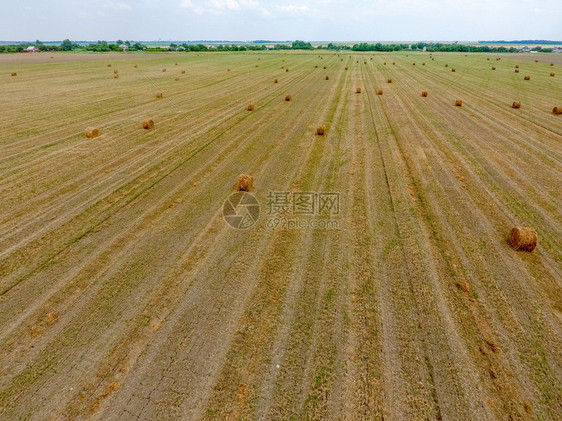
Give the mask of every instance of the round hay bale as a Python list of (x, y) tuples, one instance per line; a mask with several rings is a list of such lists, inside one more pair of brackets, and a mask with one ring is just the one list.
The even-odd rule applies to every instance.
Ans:
[(346, 72), (348, 69), (347, 65), (345, 68)]
[(535, 63), (538, 63), (539, 61), (540, 60), (535, 60)]
[(289, 72), (289, 68), (288, 69), (287, 67), (286, 72)]
[(163, 67), (162, 72), (166, 72), (166, 68), (164, 68)]
[(527, 251), (532, 252), (536, 247), (538, 241), (538, 237), (536, 232), (534, 228), (530, 227), (514, 227), (511, 231), (510, 237), (509, 241), (514, 250), (519, 251)]
[(132, 67), (137, 68), (138, 68), (138, 65), (136, 64)]
[(448, 67), (448, 64), (445, 64), (445, 67)]
[(518, 69), (519, 67), (519, 65), (515, 65), (515, 68)]
[(491, 60), (489, 59), (491, 58), (487, 58), (487, 61)]
[(323, 69), (327, 69), (327, 67), (325, 66), (323, 66)]
[(392, 65), (395, 65), (397, 63), (393, 62), (392, 61)]
[(163, 93), (161, 92), (157, 92), (155, 96), (157, 98), (163, 98)]
[(554, 107), (552, 112), (557, 115), (561, 115), (562, 113), (562, 107)]
[(186, 70), (182, 70), (181, 73), (181, 74), (185, 74), (186, 72)]
[(377, 95), (383, 95), (383, 91), (384, 90), (380, 89), (377, 91)]
[(524, 80), (528, 80), (526, 81), (530, 80), (530, 76), (526, 76), (525, 75)]
[(463, 101), (459, 99), (458, 98), (455, 102), (455, 106), (461, 107), (463, 102)]
[(256, 68), (260, 67), (258, 66), (260, 65), (255, 65)]
[(363, 90), (359, 87), (357, 88), (356, 89), (356, 93), (360, 94), (362, 91)]
[(318, 126), (317, 129), (316, 134), (320, 136), (323, 136), (325, 133), (325, 127), (323, 126)]
[(120, 77), (119, 76), (118, 74), (114, 74), (114, 76), (112, 76), (116, 79)]
[(176, 76), (175, 81), (179, 81), (180, 79), (181, 78), (177, 77)]
[(229, 68), (227, 68), (227, 72), (230, 72), (232, 70)]
[(154, 121), (151, 119), (148, 119), (144, 120), (142, 125), (144, 129), (148, 129), (147, 130), (155, 128), (154, 127)]
[(412, 65), (415, 66), (416, 64), (417, 63), (413, 62)]
[(116, 68), (114, 71), (114, 74), (117, 74), (118, 72), (118, 71)]
[(515, 73), (519, 73), (519, 69), (515, 69)]
[(456, 72), (456, 69), (454, 68), (451, 69), (452, 72)]
[(554, 63), (550, 63), (550, 66), (554, 66)]
[(243, 191), (248, 192), (252, 190), (254, 181), (253, 176), (245, 174), (240, 174), (238, 178), (237, 185), (237, 191)]
[[(281, 66), (281, 69), (285, 69), (285, 66)], [(317, 69), (317, 66), (316, 67)]]
[(276, 79), (275, 78), (274, 83), (278, 83), (278, 79)]
[(17, 76), (17, 73), (15, 72), (11, 72), (11, 76)]
[(327, 76), (326, 75), (325, 80), (329, 80), (329, 76)]
[(107, 64), (107, 67), (111, 67), (112, 65), (111, 64)]
[(392, 83), (392, 79), (388, 78), (390, 79), (387, 79), (387, 83)]
[(255, 104), (249, 104), (247, 108), (248, 111), (254, 111), (255, 106), (253, 105)]
[(425, 66), (427, 64), (424, 62), (422, 62), (422, 66)]
[(292, 100), (292, 96), (290, 95), (286, 95), (285, 100), (286, 101), (288, 102)]
[(178, 66), (178, 63), (176, 61), (175, 66)]
[(388, 63), (384, 62), (383, 65), (386, 65)]
[(492, 70), (496, 70), (496, 67), (492, 67)]
[(512, 105), (512, 108), (517, 109), (519, 109), (521, 106), (521, 102), (517, 101), (514, 101)]
[(427, 97), (428, 96), (428, 92), (426, 91), (422, 91), (422, 97)]
[(85, 134), (86, 138), (94, 138), (100, 135), (98, 128), (89, 127), (85, 129)]
[(555, 77), (555, 73), (551, 72), (550, 75), (550, 77)]
[[(318, 68), (318, 65), (315, 65), (315, 68)], [(282, 68), (283, 70), (283, 67)]]

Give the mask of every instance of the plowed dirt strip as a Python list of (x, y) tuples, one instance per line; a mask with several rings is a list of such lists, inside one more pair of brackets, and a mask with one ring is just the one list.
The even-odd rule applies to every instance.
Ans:
[[(373, 54), (295, 51), (161, 55), (99, 55), (82, 60), (27, 63), (8, 60), (19, 77), (0, 76), (0, 106), (7, 109), (0, 122), (11, 129), (0, 133), (0, 419), (263, 420), (553, 420), (562, 418), (562, 250), (561, 240), (562, 118), (549, 112), (562, 95), (562, 79), (549, 77), (550, 64), (526, 62), (516, 55), (495, 56), (434, 53), (435, 62), (424, 53)], [(268, 213), (269, 192), (339, 192), (341, 210), (330, 227), (284, 229), (271, 218), (308, 219), (300, 215)], [(255, 176), (254, 194), (261, 206), (261, 219), (250, 229), (234, 230), (222, 218), (222, 207), (242, 172)], [(534, 226), (540, 241), (534, 253), (514, 252), (505, 239), (514, 225)], [(100, 138), (84, 139), (85, 124), (102, 128)], [(138, 124), (148, 116), (157, 122), (154, 130), (143, 131)], [(510, 109), (512, 100), (522, 100), (522, 109)], [(319, 125), (325, 125), (325, 136), (314, 134)], [(464, 100), (463, 108), (452, 105), (457, 97)], [(153, 98), (157, 90), (165, 92), (164, 99)]]

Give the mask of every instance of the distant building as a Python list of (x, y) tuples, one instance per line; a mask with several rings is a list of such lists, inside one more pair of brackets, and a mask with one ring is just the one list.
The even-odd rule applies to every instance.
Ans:
[(554, 53), (562, 53), (562, 48), (553, 48), (552, 51)]
[(527, 46), (526, 46), (522, 48), (518, 51), (523, 52), (531, 52), (531, 48)]
[(120, 46), (119, 44), (119, 48), (123, 50), (123, 52), (126, 52), (129, 48), (129, 46), (125, 44), (121, 44)]
[(37, 47), (33, 46), (30, 46), (28, 47), (23, 51), (28, 52), (37, 52), (39, 51)]

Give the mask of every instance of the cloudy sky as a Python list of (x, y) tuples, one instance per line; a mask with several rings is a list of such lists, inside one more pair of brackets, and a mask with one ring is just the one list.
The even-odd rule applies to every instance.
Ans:
[(433, 40), (552, 39), (562, 39), (562, 0), (147, 0), (17, 0), (2, 5), (2, 24), (0, 28), (0, 40), (60, 40), (67, 38), (74, 40), (114, 40), (118, 39), (143, 40), (287, 40), (302, 39), (307, 41), (324, 40), (354, 41)]

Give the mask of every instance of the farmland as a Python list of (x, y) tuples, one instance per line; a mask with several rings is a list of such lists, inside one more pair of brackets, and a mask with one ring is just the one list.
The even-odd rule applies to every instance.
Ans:
[[(551, 111), (562, 106), (562, 57), (553, 55), (432, 54), (403, 52), (394, 54), (262, 52), (258, 53), (148, 54), (37, 54), (0, 56), (0, 337), (0, 419), (290, 420), (395, 420), (562, 420), (562, 116)], [(318, 228), (277, 224), (281, 218), (296, 219), (292, 208), (280, 213), (270, 210), (271, 192), (338, 194), (339, 206), (331, 224)], [(260, 219), (249, 229), (233, 229), (223, 219), (223, 203), (234, 192), (239, 174), (254, 176), (253, 194), (260, 205)], [(540, 241), (533, 253), (513, 251), (507, 241), (512, 226), (534, 227)], [(100, 136), (86, 139), (85, 128), (98, 128)], [(143, 130), (144, 119), (153, 119), (154, 129)], [(308, 223), (325, 215), (298, 217)]]

